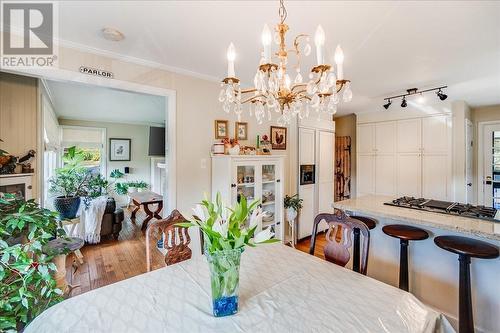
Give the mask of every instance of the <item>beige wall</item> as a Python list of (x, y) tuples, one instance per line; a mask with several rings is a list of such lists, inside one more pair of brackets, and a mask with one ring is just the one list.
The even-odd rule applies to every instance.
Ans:
[(335, 133), (336, 137), (343, 136), (351, 136), (351, 198), (356, 196), (356, 117), (355, 113), (350, 115), (334, 118), (335, 124)]
[[(473, 108), (471, 111), (471, 119), (473, 123), (474, 133), (474, 141), (473, 152), (474, 156), (473, 161), (473, 178), (475, 182), (477, 182), (478, 172), (478, 160), (483, 158), (483, 154), (478, 151), (478, 134), (479, 128), (478, 124), (481, 122), (498, 121), (500, 122), (500, 105), (494, 105), (485, 107)], [(480, 189), (480, 184), (475, 184), (474, 190), (474, 196), (477, 200), (478, 196), (478, 192)]]
[[(0, 142), (0, 148), (15, 156), (20, 156), (25, 154), (32, 149), (40, 153), (38, 147), (41, 140), (41, 135), (38, 130), (37, 123), (42, 118), (39, 116), (38, 99), (38, 86), (37, 79), (0, 72), (0, 138), (5, 142)], [(35, 170), (32, 193), (35, 198), (38, 196), (38, 186), (40, 171), (37, 164), (38, 157), (30, 163)], [(20, 172), (20, 169), (15, 172)]]

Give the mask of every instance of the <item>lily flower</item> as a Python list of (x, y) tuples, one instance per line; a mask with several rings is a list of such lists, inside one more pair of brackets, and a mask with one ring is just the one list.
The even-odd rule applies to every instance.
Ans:
[(207, 214), (205, 214), (205, 207), (199, 204), (198, 203), (195, 207), (195, 208), (192, 209), (194, 213), (194, 217), (195, 216), (201, 220), (201, 221), (205, 222), (207, 219)]
[(249, 226), (250, 229), (257, 225), (259, 225), (258, 230), (262, 229), (261, 228), (262, 222), (262, 214), (263, 216), (262, 208), (259, 207), (259, 208), (254, 209), (250, 217)]
[(269, 227), (265, 229), (256, 234), (254, 238), (254, 243), (256, 243), (256, 244), (264, 242), (270, 239), (274, 236), (274, 233), (272, 232), (270, 227)]
[(222, 236), (222, 238), (226, 239), (227, 237), (229, 227), (229, 223), (227, 221), (223, 220), (219, 217), (218, 217), (216, 221), (214, 223), (212, 227), (212, 230), (218, 233)]

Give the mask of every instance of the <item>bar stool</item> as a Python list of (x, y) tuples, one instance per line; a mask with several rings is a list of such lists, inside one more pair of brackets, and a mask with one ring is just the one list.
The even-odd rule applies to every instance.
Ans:
[[(354, 228), (353, 231), (353, 270), (359, 273), (360, 271), (360, 231), (358, 228)], [(364, 223), (368, 228), (370, 230), (374, 229), (378, 221), (370, 217), (362, 216), (349, 216)]]
[(429, 234), (423, 229), (407, 225), (393, 224), (395, 225), (387, 225), (382, 228), (383, 232), (388, 235), (392, 237), (400, 239), (400, 257), (399, 280), (399, 288), (406, 291), (409, 291), (408, 276), (408, 251), (409, 241), (424, 240), (428, 238)]
[(439, 247), (447, 251), (458, 254), (458, 258), (460, 267), (459, 272), (459, 333), (469, 333), (474, 332), (473, 314), (471, 294), (470, 271), (470, 267), (471, 257), (482, 259), (496, 259), (499, 255), (499, 251), (497, 247), (486, 242), (465, 237), (457, 236), (439, 236), (434, 239), (435, 244)]

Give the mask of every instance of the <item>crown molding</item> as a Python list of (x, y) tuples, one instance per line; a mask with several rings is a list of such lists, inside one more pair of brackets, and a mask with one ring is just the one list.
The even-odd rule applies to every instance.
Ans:
[(114, 52), (92, 47), (83, 44), (61, 39), (56, 40), (57, 45), (67, 48), (89, 53), (95, 55), (99, 55), (121, 61), (135, 64), (156, 69), (160, 69), (169, 72), (183, 75), (193, 77), (207, 81), (220, 83), (221, 79), (216, 77), (192, 71), (185, 69), (167, 65), (161, 63), (140, 58), (121, 54)]
[[(82, 122), (103, 123), (103, 126), (107, 126), (104, 124), (117, 125), (125, 125), (142, 126), (165, 127), (165, 121), (161, 123), (159, 122), (134, 121), (130, 120), (131, 121), (126, 121), (107, 119), (99, 119), (93, 118), (79, 117), (57, 116), (58, 121), (63, 121), (65, 120), (77, 122), (78, 121)], [(78, 124), (68, 125), (71, 126), (85, 126), (85, 124), (77, 125)], [(67, 125), (62, 125), (65, 126)]]

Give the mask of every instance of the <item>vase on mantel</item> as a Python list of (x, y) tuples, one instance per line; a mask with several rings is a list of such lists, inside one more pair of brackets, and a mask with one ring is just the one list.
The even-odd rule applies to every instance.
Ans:
[(209, 265), (211, 277), (212, 308), (214, 316), (219, 317), (236, 314), (238, 310), (238, 300), (239, 278), (240, 261), (243, 248), (239, 248), (237, 249), (233, 249), (221, 251), (217, 251), (211, 254), (206, 251), (205, 254)]

